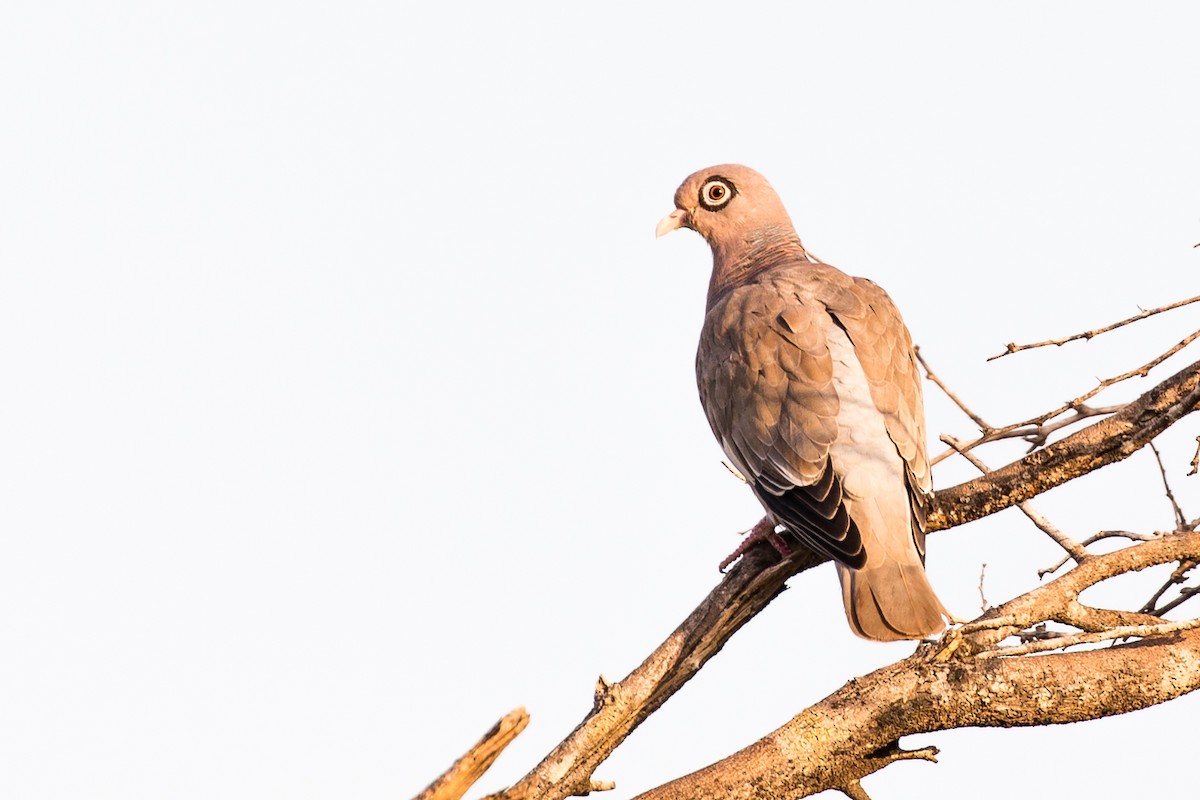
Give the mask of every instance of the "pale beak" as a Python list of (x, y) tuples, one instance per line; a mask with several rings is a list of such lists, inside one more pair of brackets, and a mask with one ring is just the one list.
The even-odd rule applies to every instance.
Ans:
[(670, 232), (688, 225), (688, 214), (685, 210), (677, 208), (658, 222), (655, 230), (656, 238), (660, 237)]

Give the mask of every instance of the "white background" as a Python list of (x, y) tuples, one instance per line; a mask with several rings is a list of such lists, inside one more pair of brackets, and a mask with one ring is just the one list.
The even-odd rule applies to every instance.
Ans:
[[(751, 494), (727, 474), (696, 400), (692, 365), (710, 259), (705, 243), (687, 230), (656, 242), (651, 232), (686, 174), (715, 162), (747, 162), (774, 182), (813, 253), (889, 289), (932, 365), (985, 417), (998, 425), (1045, 410), (1157, 354), (1198, 326), (1191, 307), (1094, 341), (984, 363), (1006, 343), (1062, 336), (1195, 294), (1200, 235), (1200, 13), (1111, 4), (551, 3), (546, 4), (6, 2), (0, 12), (0, 793), (5, 798), (406, 798), (416, 793), (513, 706), (526, 705), (534, 720), (472, 795), (498, 789), (520, 777), (589, 710), (595, 677), (622, 678), (717, 582), (716, 565), (760, 512)], [(805, 574), (598, 770), (619, 800), (733, 752), (842, 685), (912, 650), (857, 641), (845, 626), (832, 567)], [(942, 747), (941, 764), (901, 763), (865, 781), (876, 797), (1193, 795), (1195, 697), (1138, 714), (1055, 729), (934, 733), (905, 742)], [(998, 603), (1030, 587), (1059, 554), (1015, 511), (930, 538), (929, 573), (946, 603), (962, 615), (978, 613), (981, 563), (987, 599)], [(1036, 501), (1055, 523), (1080, 539), (1100, 529), (1167, 530), (1174, 523), (1149, 451)], [(1200, 516), (1199, 478), (1184, 478), (1198, 424), (1183, 420), (1162, 447), (1183, 510)], [(972, 428), (930, 385), (927, 390), (930, 436)], [(1127, 399), (1196, 357), (1187, 354), (1110, 397)], [(934, 476), (945, 487), (972, 474), (948, 461)], [(998, 465), (1019, 451), (983, 453)]]

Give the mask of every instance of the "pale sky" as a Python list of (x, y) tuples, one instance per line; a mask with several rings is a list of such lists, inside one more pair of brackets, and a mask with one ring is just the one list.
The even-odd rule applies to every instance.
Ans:
[[(727, 474), (697, 401), (692, 364), (710, 263), (707, 246), (688, 230), (656, 242), (652, 232), (684, 176), (711, 163), (745, 162), (773, 181), (812, 252), (889, 290), (934, 368), (996, 425), (1038, 413), (1156, 355), (1197, 327), (1191, 308), (1085, 343), (985, 362), (1005, 344), (1067, 335), (1195, 294), (1200, 238), (1200, 11), (1087, 2), (1013, 6), (953, 3), (440, 4), (211, 2), (202, 4), (13, 2), (0, 8), (0, 435), (0, 796), (7, 798), (409, 798), (506, 712), (523, 704), (534, 721), (470, 796), (501, 789), (533, 766), (589, 710), (596, 675), (619, 680), (665, 637), (720, 579), (715, 566), (761, 513), (750, 492)], [(859, 642), (845, 625), (832, 566), (805, 573), (597, 771), (621, 800), (742, 748), (856, 676), (906, 656), (913, 646)], [(942, 748), (941, 764), (901, 763), (864, 782), (876, 798), (1192, 795), (1197, 697), (1124, 717), (1051, 729), (933, 733), (904, 742)], [(978, 614), (980, 581), (993, 604), (1027, 590), (1059, 553), (1045, 536), (1014, 512), (929, 538), (929, 575), (946, 604), (963, 616)], [(1148, 451), (1035, 502), (1060, 527), (1081, 539), (1102, 528), (1161, 531), (1173, 521)], [(1190, 516), (1200, 515), (1200, 478), (1184, 478), (1199, 426), (1184, 419), (1161, 443), (1176, 496)], [(927, 385), (929, 433), (971, 434), (970, 423)], [(972, 475), (949, 461), (934, 476), (943, 488)], [(1161, 379), (1198, 357), (1191, 352), (1151, 374)], [(1115, 402), (1150, 387), (1145, 380), (1111, 393)], [(1129, 766), (1138, 760), (1182, 767), (1153, 773)], [(981, 452), (998, 466), (1021, 450)], [(1145, 579), (1113, 603), (1149, 594)]]

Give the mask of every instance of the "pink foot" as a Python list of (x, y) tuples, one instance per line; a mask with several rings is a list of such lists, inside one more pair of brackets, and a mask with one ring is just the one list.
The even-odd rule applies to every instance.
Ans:
[(775, 523), (768, 517), (763, 517), (748, 533), (735, 551), (725, 558), (719, 565), (719, 569), (723, 574), (729, 566), (743, 555), (753, 546), (763, 541), (768, 541), (784, 559), (792, 553), (784, 538), (775, 532)]

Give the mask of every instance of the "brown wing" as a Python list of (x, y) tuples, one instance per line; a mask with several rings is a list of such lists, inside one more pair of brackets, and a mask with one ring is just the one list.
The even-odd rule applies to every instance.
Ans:
[(841, 483), (830, 464), (829, 447), (839, 433), (837, 419), (840, 404), (832, 379), (834, 366), (827, 343), (829, 325), (840, 325), (852, 342), (889, 435), (905, 463), (906, 480), (913, 517), (912, 536), (923, 558), (925, 520), (932, 493), (931, 473), (926, 452), (921, 385), (908, 331), (889, 295), (869, 280), (852, 278), (826, 264), (808, 264), (778, 271), (728, 293), (707, 315), (697, 355), (697, 378), (702, 403), (717, 440), (768, 510), (811, 548), (854, 568), (865, 561), (859, 532), (843, 506)]
[(811, 549), (854, 567), (864, 563), (860, 536), (844, 505), (841, 483), (830, 464), (830, 445), (838, 435), (839, 400), (832, 380), (834, 366), (827, 343), (827, 329), (833, 322), (824, 305), (782, 274), (735, 288), (713, 306), (706, 317), (697, 354), (697, 378), (701, 401), (713, 431), (732, 463), (747, 478), (763, 505)]

